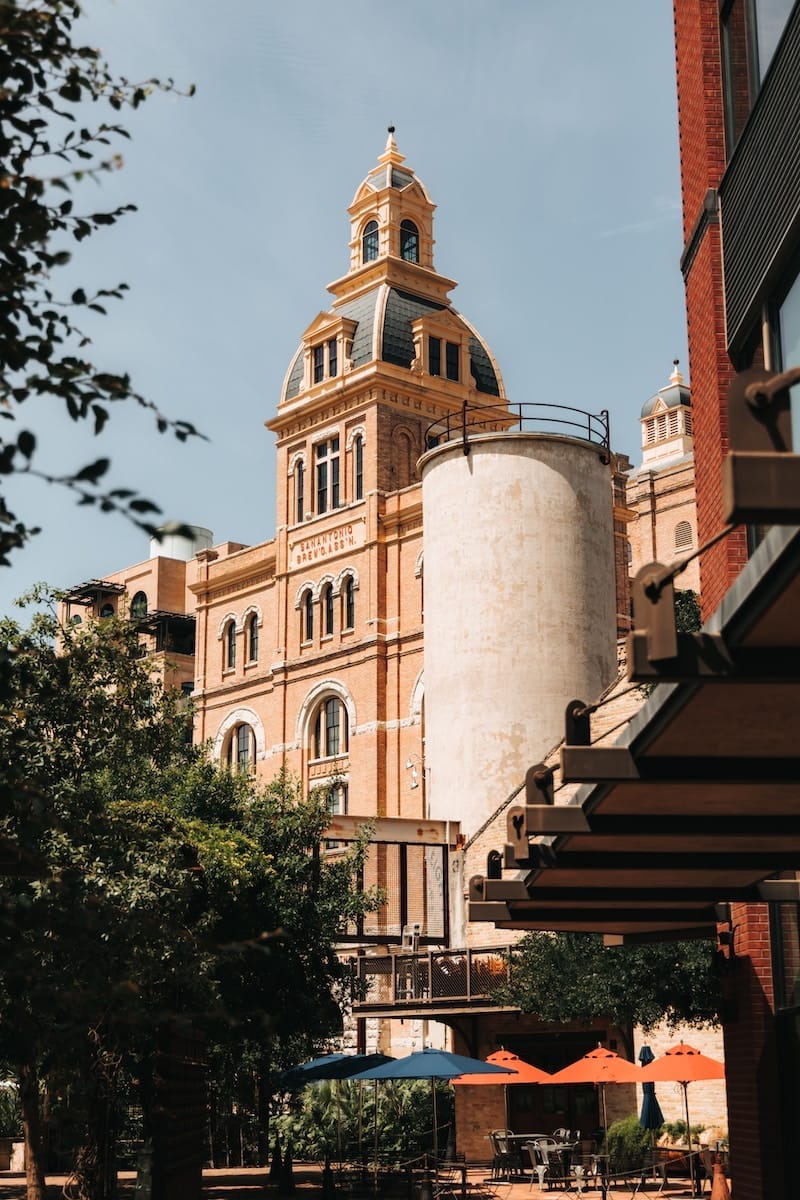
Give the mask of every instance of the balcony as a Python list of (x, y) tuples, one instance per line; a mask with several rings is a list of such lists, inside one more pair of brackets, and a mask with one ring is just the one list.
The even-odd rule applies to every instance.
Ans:
[(457, 1014), (516, 1009), (497, 1000), (497, 992), (508, 983), (512, 966), (512, 948), (508, 946), (460, 950), (408, 952), (403, 949), (384, 955), (363, 955), (353, 960), (358, 993), (364, 997), (353, 1002), (353, 1016), (358, 1017), (418, 1017), (431, 1018)]

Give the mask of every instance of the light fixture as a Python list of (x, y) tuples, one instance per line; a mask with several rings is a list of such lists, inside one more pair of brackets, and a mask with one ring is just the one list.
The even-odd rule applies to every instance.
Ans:
[(419, 760), (413, 757), (409, 757), (405, 765), (405, 769), (411, 771), (411, 778), (410, 789), (415, 789), (419, 787), (418, 773), (416, 764)]

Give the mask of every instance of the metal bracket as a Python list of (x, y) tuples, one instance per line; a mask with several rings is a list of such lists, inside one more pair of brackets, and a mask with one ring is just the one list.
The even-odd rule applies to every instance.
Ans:
[(565, 714), (565, 742), (570, 745), (580, 745), (589, 746), (591, 742), (590, 727), (590, 713), (589, 708), (584, 701), (577, 699), (572, 699), (567, 706)]
[(526, 803), (530, 806), (542, 803), (549, 805), (554, 805), (554, 769), (549, 767), (544, 763), (540, 762), (532, 766), (526, 771), (525, 780)]
[(670, 569), (657, 561), (643, 566), (637, 573), (632, 582), (633, 623), (635, 628), (646, 635), (649, 659), (655, 661), (674, 658), (677, 653), (677, 636), (674, 603), (674, 586)]
[(731, 380), (727, 394), (729, 447), (731, 451), (785, 453), (792, 450), (790, 385), (794, 372), (788, 371), (781, 375), (755, 367), (739, 373)]

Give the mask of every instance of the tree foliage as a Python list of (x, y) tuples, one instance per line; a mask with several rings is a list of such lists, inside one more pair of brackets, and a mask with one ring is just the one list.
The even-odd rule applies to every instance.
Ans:
[(550, 1022), (589, 1021), (597, 1017), (607, 1018), (623, 1031), (637, 1025), (647, 1031), (664, 1020), (670, 1028), (682, 1023), (701, 1026), (718, 1022), (719, 995), (713, 943), (704, 940), (627, 946), (605, 946), (599, 936), (591, 934), (533, 932), (525, 935), (515, 948), (511, 984), (506, 997), (512, 1002)]
[(38, 613), (26, 631), (7, 619), (0, 628), (0, 637), (9, 649), (10, 698), (0, 711), (0, 846), (15, 875), (0, 876), (0, 1065), (18, 1076), (31, 1163), (40, 1165), (28, 1196), (42, 1195), (43, 1180), (36, 1133), (38, 1080), (69, 1080), (88, 1131), (79, 1155), (79, 1196), (105, 1196), (101, 1165), (113, 1161), (103, 1120), (123, 1079), (139, 1079), (145, 1108), (159, 1030), (179, 1018), (201, 1028), (222, 1048), (235, 1039), (240, 1053), (274, 1055), (282, 1041), (337, 1033), (348, 994), (349, 968), (334, 952), (340, 925), (376, 903), (357, 886), (364, 842), (334, 863), (327, 863), (319, 850), (328, 815), (325, 795), (302, 796), (296, 783), (283, 774), (262, 788), (248, 777), (221, 770), (187, 740), (190, 716), (180, 695), (165, 689), (141, 653), (134, 626), (117, 618), (61, 627), (53, 611)]
[[(112, 75), (97, 49), (74, 42), (74, 25), (81, 11), (77, 0), (0, 0), (0, 235), (0, 412), (6, 423), (0, 445), (0, 474), (25, 473), (69, 488), (81, 503), (123, 513), (150, 534), (155, 532), (150, 519), (159, 508), (132, 488), (104, 487), (110, 460), (102, 456), (56, 476), (37, 467), (37, 440), (20, 409), (37, 401), (56, 400), (73, 422), (86, 422), (93, 435), (101, 434), (113, 406), (128, 401), (150, 411), (159, 432), (171, 431), (180, 441), (197, 432), (189, 422), (171, 420), (135, 390), (127, 373), (104, 370), (91, 358), (90, 341), (79, 325), (82, 312), (105, 314), (109, 301), (121, 299), (127, 287), (123, 282), (91, 292), (81, 287), (58, 288), (57, 274), (71, 259), (72, 247), (134, 209), (131, 203), (102, 211), (78, 199), (80, 184), (123, 166), (118, 144), (130, 135), (114, 116), (125, 108), (135, 109), (155, 90), (175, 90), (172, 80), (137, 83)], [(0, 491), (0, 564), (8, 565), (10, 552), (22, 546), (35, 531), (11, 512)], [(110, 121), (92, 119), (92, 105), (110, 109)]]

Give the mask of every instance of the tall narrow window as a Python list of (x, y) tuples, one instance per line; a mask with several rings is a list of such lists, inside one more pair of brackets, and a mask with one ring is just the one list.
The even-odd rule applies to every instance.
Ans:
[(248, 620), (247, 631), (248, 659), (251, 663), (258, 661), (258, 617), (254, 612)]
[(419, 261), (419, 237), (416, 225), (411, 220), (402, 220), (400, 230), (400, 251), (401, 257), (407, 261), (415, 263)]
[(304, 598), (302, 612), (302, 635), (304, 641), (309, 642), (313, 640), (314, 629), (313, 612), (313, 599), (311, 591), (307, 591)]
[(355, 624), (355, 583), (352, 576), (348, 576), (345, 583), (344, 590), (344, 628), (350, 630), (354, 628)]
[(429, 374), (436, 376), (441, 375), (441, 339), (430, 336), (428, 340), (428, 364)]
[(314, 717), (310, 750), (313, 758), (317, 759), (336, 756), (348, 752), (348, 742), (347, 711), (342, 701), (337, 697), (330, 697), (322, 701)]
[(330, 377), (335, 377), (338, 372), (338, 365), (337, 342), (337, 338), (331, 338), (328, 343), (328, 372)]
[(236, 626), (234, 621), (230, 621), (226, 627), (225, 634), (225, 661), (226, 669), (231, 670), (235, 668), (236, 664)]
[(379, 236), (378, 225), (375, 220), (370, 220), (364, 228), (362, 236), (362, 262), (367, 263), (378, 258), (379, 244)]
[(321, 344), (313, 347), (313, 384), (321, 382), (324, 377), (324, 346)]
[(228, 768), (232, 771), (244, 773), (250, 771), (254, 760), (254, 734), (250, 726), (245, 723), (236, 726), (232, 731), (228, 744), (226, 758)]
[(446, 342), (446, 376), (449, 380), (458, 381), (459, 377), (459, 353), (460, 349), (459, 345), (451, 342)]
[(296, 520), (299, 524), (304, 518), (304, 498), (305, 476), (305, 467), (304, 463), (301, 459), (297, 464), (295, 471), (295, 488)]
[(354, 498), (357, 500), (363, 499), (363, 439), (359, 434), (354, 441)]
[(327, 636), (332, 636), (334, 631), (334, 599), (333, 588), (331, 584), (327, 584), (324, 589), (322, 595), (323, 627), (324, 634)]
[(339, 451), (339, 436), (317, 444), (315, 448), (316, 470), (317, 514), (322, 514), (331, 509), (339, 507), (340, 498)]

